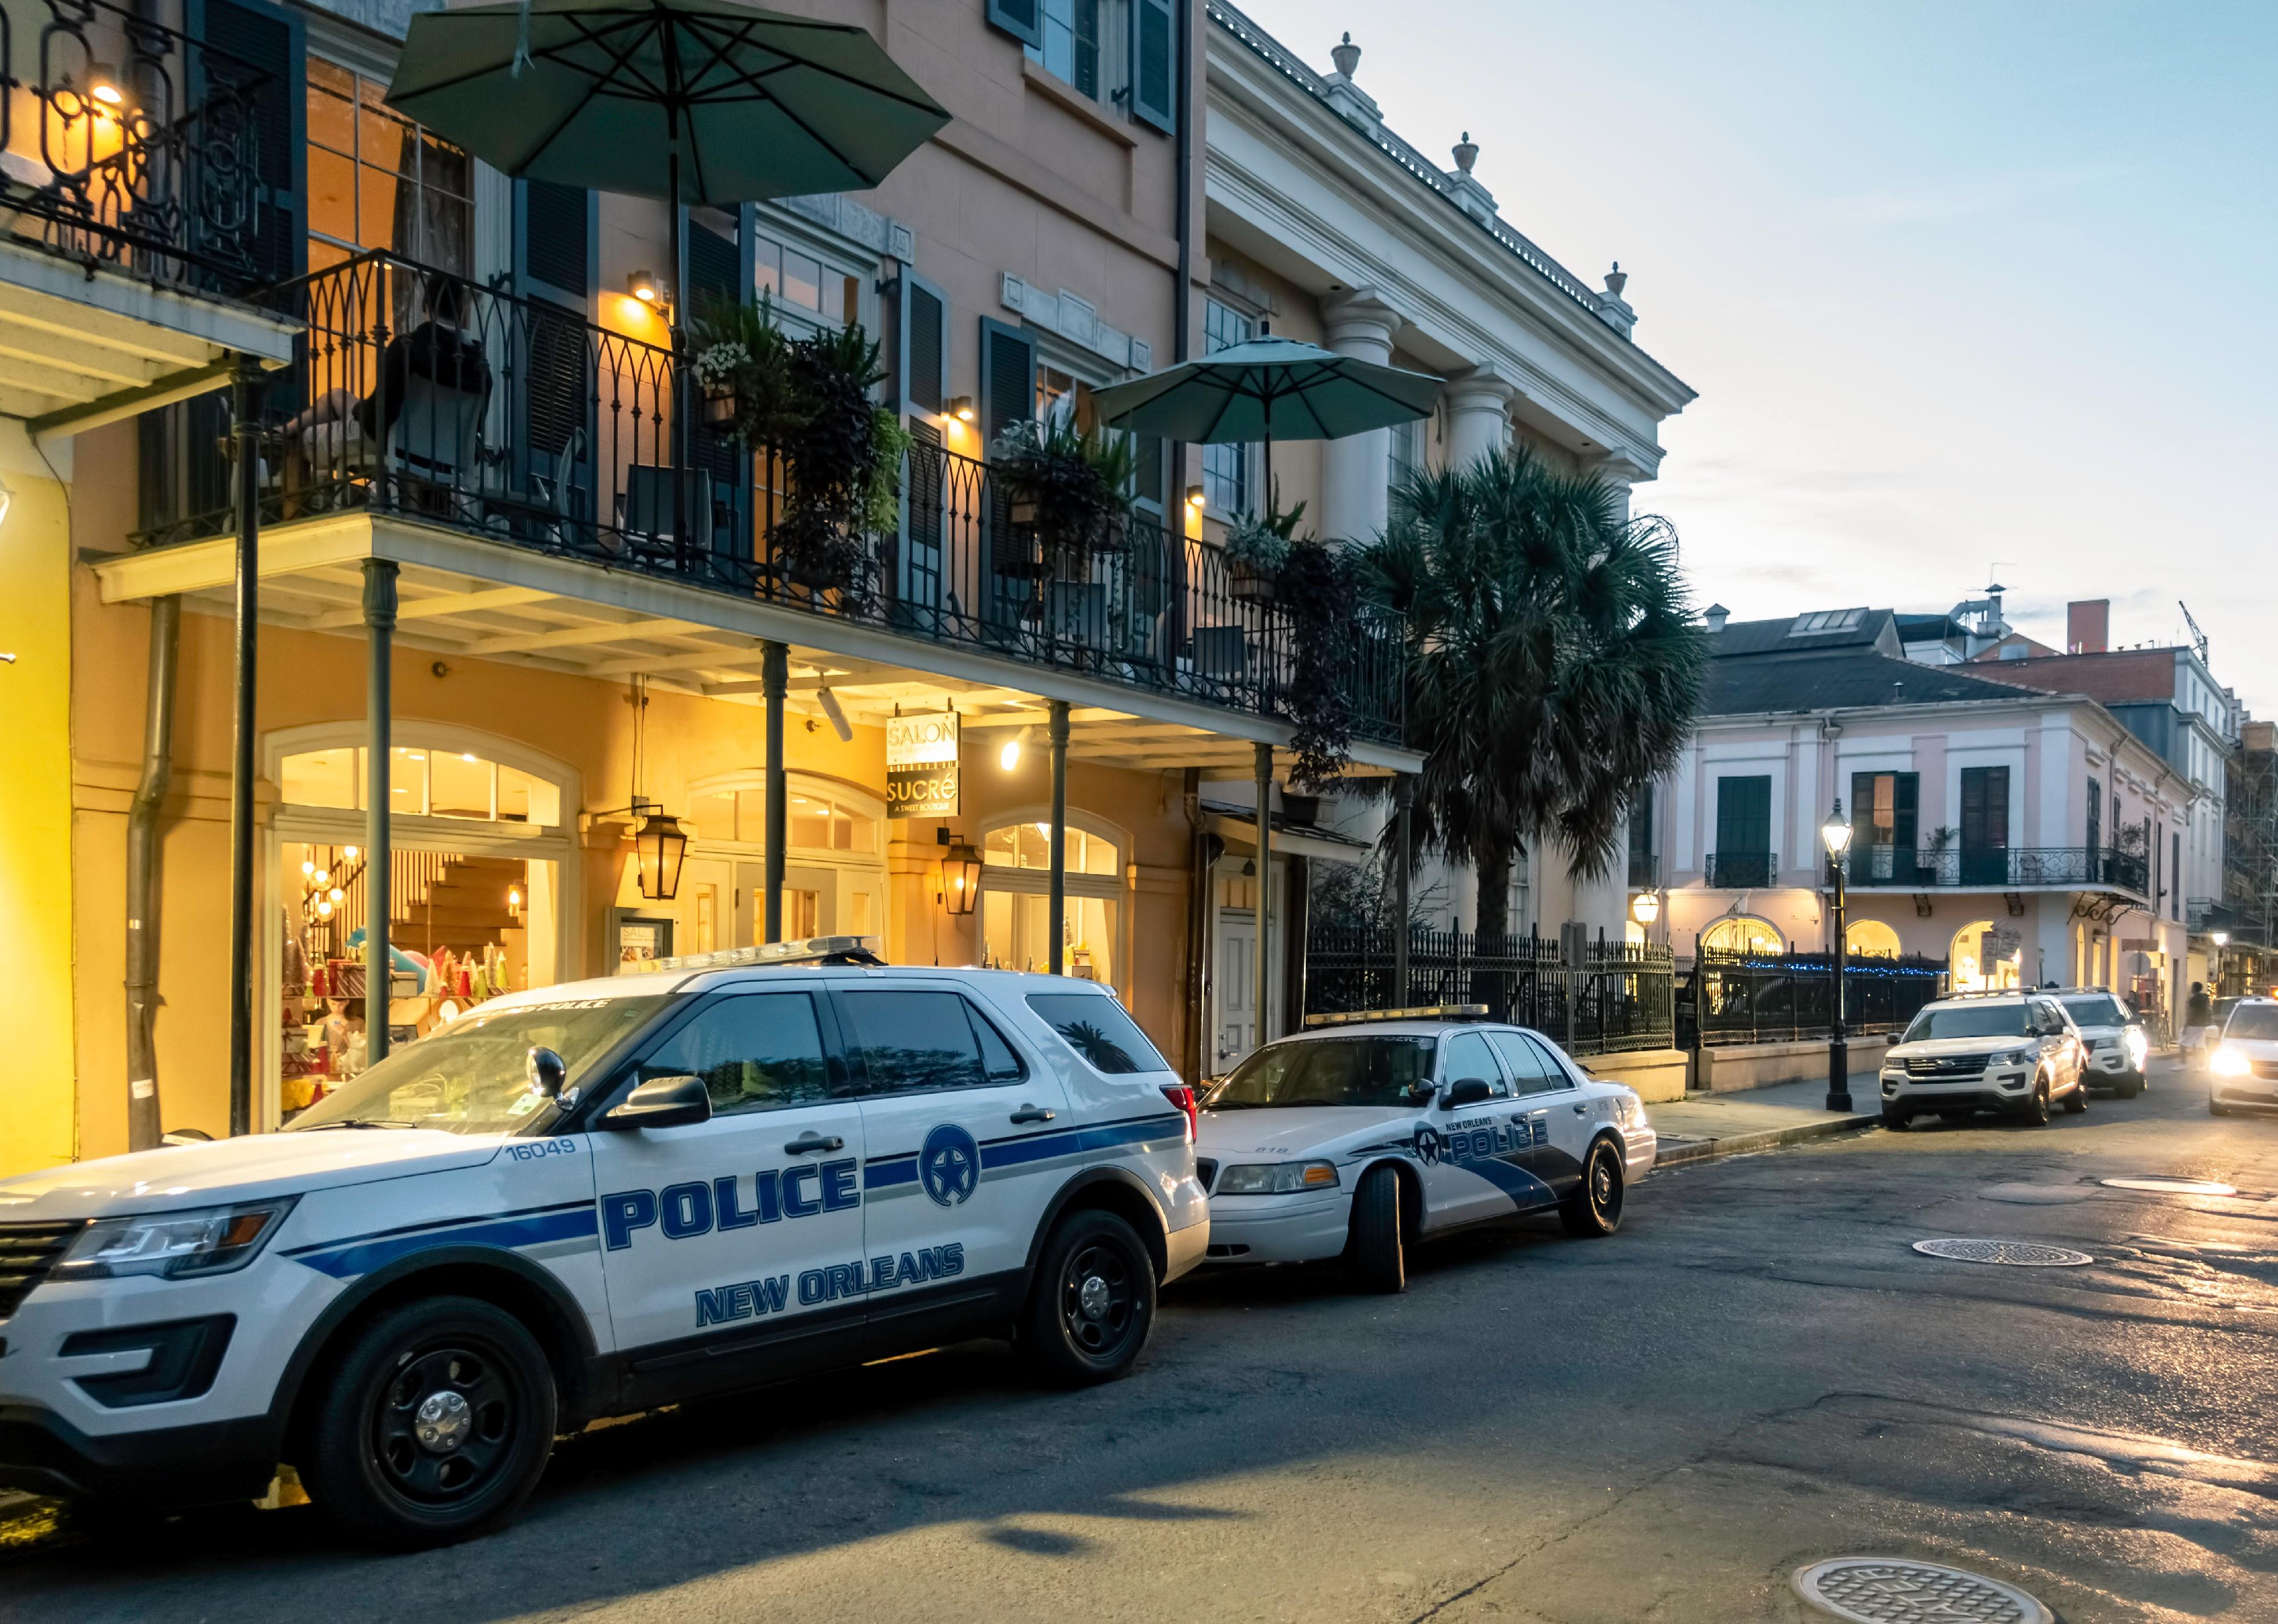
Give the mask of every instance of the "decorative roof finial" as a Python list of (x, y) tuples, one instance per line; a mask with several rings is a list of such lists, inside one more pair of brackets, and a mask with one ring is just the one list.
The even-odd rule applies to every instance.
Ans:
[(1466, 176), (1472, 173), (1479, 151), (1478, 146), (1465, 130), (1460, 141), (1453, 149), (1453, 155), (1458, 170)]
[(1604, 281), (1607, 293), (1615, 299), (1621, 299), (1628, 279), (1627, 274), (1621, 271), (1618, 261), (1615, 261)]
[(1342, 42), (1332, 49), (1332, 57), (1337, 72), (1349, 79), (1352, 77), (1362, 55), (1361, 49), (1352, 43), (1350, 34), (1348, 30), (1342, 36)]

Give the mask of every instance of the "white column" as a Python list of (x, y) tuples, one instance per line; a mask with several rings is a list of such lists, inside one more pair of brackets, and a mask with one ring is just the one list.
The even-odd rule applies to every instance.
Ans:
[[(1365, 544), (1383, 530), (1388, 515), (1389, 444), (1387, 431), (1378, 430), (1323, 443), (1321, 535)], [(1402, 322), (1397, 311), (1374, 290), (1360, 289), (1331, 295), (1324, 301), (1327, 347), (1338, 354), (1389, 365), (1393, 337)]]
[(1634, 484), (1652, 477), (1653, 470), (1642, 466), (1635, 457), (1625, 452), (1611, 452), (1601, 458), (1588, 471), (1617, 491), (1619, 517), (1624, 523), (1631, 516), (1631, 491)]
[(1514, 385), (1490, 364), (1478, 367), (1449, 380), (1444, 388), (1449, 422), (1449, 465), (1461, 470), (1485, 457), (1506, 450), (1509, 444), (1509, 405), (1517, 392)]

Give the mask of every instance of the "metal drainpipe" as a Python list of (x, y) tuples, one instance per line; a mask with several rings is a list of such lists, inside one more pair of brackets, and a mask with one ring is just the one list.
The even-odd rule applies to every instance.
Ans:
[(141, 778), (128, 813), (126, 863), (126, 1048), (129, 1094), (127, 1116), (129, 1150), (157, 1148), (164, 1136), (154, 1041), (159, 963), (157, 901), (161, 864), (157, 823), (171, 782), (171, 756), (178, 660), (180, 599), (171, 593), (152, 601), (146, 698), (146, 739)]
[(1189, 767), (1182, 770), (1182, 807), (1190, 829), (1190, 865), (1187, 942), (1187, 1020), (1182, 1056), (1183, 1071), (1190, 1084), (1199, 1086), (1202, 1079), (1203, 1033), (1206, 1014), (1206, 919), (1208, 896), (1207, 832), (1199, 798), (1201, 768)]

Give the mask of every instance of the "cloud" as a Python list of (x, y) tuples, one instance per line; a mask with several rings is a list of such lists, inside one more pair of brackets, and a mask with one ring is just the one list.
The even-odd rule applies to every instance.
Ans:
[(2037, 196), (2076, 190), (2132, 176), (2140, 171), (2137, 164), (2104, 163), (2052, 168), (2018, 170), (1915, 187), (1861, 193), (1830, 200), (1826, 208), (1831, 217), (1844, 224), (1870, 228), (1911, 225), (1986, 215), (2009, 209)]

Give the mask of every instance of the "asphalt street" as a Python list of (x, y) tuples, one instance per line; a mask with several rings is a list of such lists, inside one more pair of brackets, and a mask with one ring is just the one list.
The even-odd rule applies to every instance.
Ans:
[[(89, 1624), (115, 1620), (349, 1624), (356, 1620), (1744, 1620), (1814, 1619), (1788, 1587), (1799, 1566), (1851, 1552), (1940, 1559), (2022, 1586), (2069, 1621), (2278, 1618), (2278, 1120), (2211, 1119), (2201, 1085), (2169, 1071), (2148, 1094), (2037, 1127), (1930, 1124), (1667, 1170), (1635, 1188), (1618, 1237), (1579, 1242), (1540, 1222), (1460, 1239), (1421, 1254), (1403, 1297), (1355, 1296), (1332, 1270), (1226, 1271), (1172, 1288), (1150, 1357), (1133, 1380), (1074, 1395), (1029, 1390), (996, 1347), (961, 1347), (615, 1425), (567, 1443), (524, 1519), (486, 1542), (383, 1559), (337, 1545), (312, 1511), (230, 1509), (149, 1525), (96, 1525), (35, 1502), (0, 1513), (0, 1619)], [(1911, 1243), (1945, 1236), (2046, 1241), (2092, 1254), (2082, 1268), (2004, 1268), (1921, 1256)], [(2098, 1181), (2140, 1176), (2224, 1180), (2235, 1198), (2124, 1191)]]

